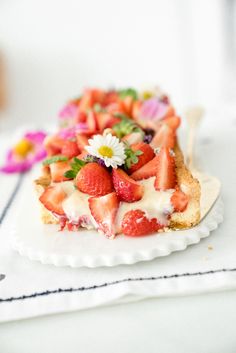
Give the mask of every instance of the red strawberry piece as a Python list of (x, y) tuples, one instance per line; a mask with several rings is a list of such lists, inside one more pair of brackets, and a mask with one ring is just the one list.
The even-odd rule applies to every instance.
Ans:
[(99, 197), (92, 197), (88, 200), (91, 213), (96, 222), (97, 222), (98, 228), (100, 230), (108, 237), (114, 237), (115, 235), (115, 220), (119, 204), (119, 201), (117, 196), (115, 192), (113, 192), (106, 195)]
[(139, 236), (148, 235), (152, 233), (156, 232), (164, 226), (160, 224), (156, 218), (148, 219), (145, 214), (142, 210), (136, 209), (137, 210), (132, 210), (127, 212), (124, 216), (124, 217), (122, 221), (122, 233), (128, 236)]
[(61, 153), (61, 151), (64, 141), (63, 139), (56, 135), (51, 136), (47, 137), (46, 137), (44, 141), (44, 145), (47, 152), (48, 157), (56, 155)]
[(112, 174), (113, 182), (115, 190), (120, 200), (127, 202), (134, 202), (140, 200), (142, 197), (144, 192), (144, 188), (143, 186), (139, 184), (126, 174), (123, 170), (118, 168), (119, 169), (113, 169)]
[(158, 156), (155, 156), (155, 157), (139, 169), (130, 175), (131, 178), (137, 181), (140, 180), (147, 179), (156, 175), (158, 163)]
[(132, 145), (143, 141), (143, 134), (139, 132), (134, 132), (129, 134), (128, 134), (123, 137), (122, 140), (123, 142), (127, 142), (130, 145)]
[(79, 106), (79, 110), (86, 113), (88, 109), (93, 107), (94, 105), (94, 104), (98, 103), (102, 104), (104, 100), (105, 96), (105, 93), (101, 90), (96, 89), (92, 89), (90, 90), (86, 90), (83, 95), (80, 101)]
[(133, 104), (132, 108), (132, 112), (131, 114), (134, 120), (138, 121), (140, 117), (140, 112), (142, 104), (142, 102), (137, 100), (138, 101), (134, 101)]
[(179, 126), (180, 126), (181, 120), (178, 116), (173, 116), (166, 118), (162, 121), (166, 124), (173, 130), (176, 131)]
[(65, 141), (62, 147), (62, 155), (67, 156), (69, 158), (70, 158), (74, 157), (78, 155), (80, 151), (79, 150), (77, 143), (73, 141), (68, 140), (66, 141)]
[(119, 98), (118, 94), (117, 92), (112, 90), (113, 91), (108, 91), (106, 94), (103, 102), (104, 106), (106, 106), (117, 102)]
[(51, 177), (53, 182), (60, 182), (68, 180), (69, 179), (64, 176), (64, 173), (71, 169), (71, 167), (67, 161), (58, 161), (60, 162), (56, 162), (49, 165), (50, 169)]
[(128, 95), (121, 100), (123, 107), (124, 112), (128, 115), (131, 116), (132, 112), (132, 106), (134, 101), (132, 96)]
[(176, 138), (173, 130), (166, 124), (163, 123), (159, 125), (159, 128), (153, 138), (150, 144), (153, 148), (157, 148), (166, 147), (173, 149), (174, 147)]
[(85, 149), (83, 148), (89, 144), (88, 141), (88, 137), (84, 135), (80, 134), (79, 133), (76, 137), (78, 147), (81, 152)]
[(112, 178), (108, 171), (103, 167), (96, 163), (89, 163), (84, 166), (80, 170), (76, 177), (76, 186), (80, 191), (93, 196), (102, 196), (112, 192), (113, 190)]
[(44, 206), (46, 208), (50, 211), (58, 215), (64, 215), (64, 212), (62, 206), (62, 202), (66, 197), (67, 196), (60, 185), (58, 184), (59, 185), (51, 186), (47, 187), (42, 194), (39, 199), (40, 201)]
[(97, 129), (97, 125), (96, 116), (95, 111), (94, 113), (91, 109), (91, 112), (90, 110), (87, 116), (87, 121), (86, 121), (88, 128), (88, 130), (93, 131), (95, 132)]
[(165, 115), (165, 118), (171, 117), (175, 115), (175, 110), (173, 106), (171, 105), (169, 105), (167, 111)]
[(77, 123), (85, 123), (87, 119), (87, 115), (86, 113), (79, 110), (79, 109), (78, 107), (76, 114), (75, 119)]
[(170, 151), (167, 147), (163, 147), (160, 152), (157, 156), (157, 162), (158, 160), (157, 168), (156, 177), (154, 185), (156, 190), (165, 190), (174, 188), (176, 184), (175, 165), (174, 157), (170, 155)]
[(171, 198), (171, 202), (173, 206), (175, 211), (178, 212), (182, 212), (186, 209), (188, 204), (189, 198), (186, 194), (179, 190), (176, 190), (173, 194)]
[(101, 112), (96, 114), (98, 128), (101, 133), (104, 129), (108, 127), (111, 120), (113, 118), (111, 114), (109, 113), (103, 112)]
[(155, 157), (155, 154), (152, 147), (149, 144), (142, 142), (131, 145), (131, 149), (134, 151), (138, 151), (139, 149), (142, 153), (142, 154), (138, 156), (138, 163), (132, 165), (130, 169), (129, 170), (130, 173), (132, 173), (139, 169)]

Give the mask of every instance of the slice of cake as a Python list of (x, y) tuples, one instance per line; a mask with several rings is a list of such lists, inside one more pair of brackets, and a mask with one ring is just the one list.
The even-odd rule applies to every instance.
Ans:
[(35, 183), (42, 209), (42, 220), (45, 224), (56, 223), (60, 224), (61, 229), (67, 229), (77, 231), (81, 228), (96, 229), (111, 239), (119, 234), (130, 236), (142, 236), (171, 229), (179, 229), (192, 227), (200, 221), (200, 187), (199, 183), (185, 166), (183, 156), (178, 143), (176, 132), (181, 122), (167, 96), (150, 92), (138, 93), (135, 89), (115, 90), (106, 91), (95, 89), (85, 91), (79, 98), (69, 102), (60, 113), (60, 125), (57, 133), (46, 138), (45, 145), (48, 157), (43, 163), (42, 175)]

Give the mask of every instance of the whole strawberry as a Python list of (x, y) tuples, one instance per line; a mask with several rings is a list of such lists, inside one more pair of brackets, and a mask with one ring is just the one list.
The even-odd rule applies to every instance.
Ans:
[(80, 191), (93, 196), (102, 196), (112, 192), (113, 190), (113, 185), (111, 176), (107, 170), (99, 164), (95, 163), (88, 163), (81, 168), (77, 175), (75, 180), (75, 184)]

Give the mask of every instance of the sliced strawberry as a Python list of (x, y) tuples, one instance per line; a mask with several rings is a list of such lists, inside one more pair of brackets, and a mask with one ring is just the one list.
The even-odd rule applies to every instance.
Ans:
[(137, 100), (133, 102), (132, 110), (131, 115), (132, 116), (134, 120), (138, 121), (140, 117), (140, 113), (142, 104), (142, 102)]
[(96, 103), (101, 103), (103, 102), (105, 97), (105, 93), (101, 90), (96, 89), (92, 89), (90, 90), (86, 90), (83, 95), (80, 101), (79, 106), (79, 110), (82, 112), (86, 113), (88, 109), (92, 108)]
[(128, 115), (131, 116), (132, 112), (132, 108), (134, 100), (132, 96), (128, 95), (121, 100), (123, 107), (124, 112)]
[(155, 157), (155, 154), (152, 147), (149, 144), (142, 142), (131, 145), (131, 149), (134, 151), (138, 151), (138, 150), (142, 152), (142, 154), (138, 156), (138, 163), (132, 165), (130, 169), (129, 170), (130, 173), (132, 173), (139, 169)]
[(90, 110), (87, 116), (87, 121), (86, 121), (88, 128), (88, 130), (94, 131), (94, 133), (97, 129), (97, 123), (96, 116), (95, 111), (94, 113), (91, 109), (91, 112)]
[(143, 134), (140, 132), (132, 132), (132, 133), (125, 135), (122, 139), (123, 142), (127, 142), (130, 145), (132, 145), (143, 141)]
[(136, 171), (130, 175), (131, 178), (137, 181), (139, 180), (146, 179), (147, 179), (156, 175), (158, 163), (158, 156), (156, 156), (146, 164)]
[(155, 232), (156, 232), (164, 226), (160, 224), (156, 218), (148, 219), (145, 214), (142, 210), (136, 209), (137, 210), (132, 210), (127, 212), (124, 216), (124, 217), (122, 221), (122, 230), (123, 234), (130, 236), (139, 236), (148, 235)]
[(163, 120), (163, 122), (169, 126), (172, 130), (176, 131), (179, 126), (180, 126), (181, 120), (178, 116), (170, 116), (172, 117), (168, 117)]
[(93, 196), (102, 196), (112, 192), (113, 190), (112, 178), (108, 171), (103, 167), (96, 163), (89, 163), (84, 166), (80, 170), (76, 177), (76, 186), (80, 191)]
[(87, 114), (86, 113), (79, 110), (79, 107), (78, 107), (75, 118), (75, 121), (78, 123), (86, 123), (87, 118)]
[(64, 176), (64, 173), (71, 169), (69, 162), (68, 162), (60, 161), (62, 162), (58, 162), (50, 164), (50, 169), (51, 177), (53, 182), (60, 182), (68, 180), (69, 179)]
[(115, 226), (114, 226), (119, 204), (119, 201), (117, 196), (115, 192), (113, 192), (106, 195), (99, 197), (92, 197), (88, 200), (91, 213), (96, 222), (98, 226), (98, 229), (102, 231), (107, 237), (114, 237), (116, 232), (115, 231)]
[(110, 122), (113, 118), (113, 116), (109, 113), (104, 112), (100, 112), (96, 114), (97, 122), (98, 127), (99, 131), (103, 132), (103, 130), (109, 126)]
[(175, 110), (173, 106), (171, 105), (169, 105), (167, 111), (165, 115), (165, 118), (171, 117), (175, 115)]
[(166, 147), (173, 149), (174, 147), (176, 138), (174, 133), (172, 129), (166, 124), (162, 123), (154, 136), (150, 144), (153, 148), (157, 148)]
[(84, 135), (80, 134), (79, 133), (76, 137), (78, 147), (81, 152), (85, 149), (83, 148), (88, 145), (88, 137)]
[(44, 206), (46, 208), (50, 211), (58, 215), (64, 215), (64, 212), (62, 206), (62, 201), (66, 198), (66, 194), (63, 190), (60, 184), (56, 185), (47, 187), (40, 197), (39, 199), (40, 201)]
[(62, 155), (67, 156), (69, 158), (71, 158), (77, 156), (79, 153), (79, 149), (77, 143), (73, 141), (68, 140), (66, 141), (65, 141), (62, 147)]
[(118, 102), (119, 97), (117, 92), (114, 90), (112, 90), (107, 92), (104, 99), (103, 104), (105, 106)]
[(134, 202), (140, 200), (142, 197), (144, 192), (144, 188), (143, 186), (139, 184), (126, 174), (123, 170), (118, 168), (119, 169), (113, 169), (112, 174), (113, 182), (115, 190), (120, 200), (127, 202)]
[(65, 142), (63, 139), (56, 135), (52, 135), (45, 138), (44, 143), (45, 148), (47, 152), (47, 156), (51, 157), (52, 156), (59, 154), (61, 154), (62, 147), (64, 142)]
[(170, 155), (170, 151), (167, 147), (163, 147), (160, 152), (157, 156), (158, 164), (157, 163), (157, 168), (156, 177), (154, 185), (156, 190), (165, 190), (174, 188), (176, 183), (175, 168), (175, 164), (174, 157)]
[(175, 212), (182, 212), (186, 209), (188, 204), (189, 198), (186, 194), (179, 190), (176, 190), (173, 194), (171, 198), (171, 202), (174, 208)]

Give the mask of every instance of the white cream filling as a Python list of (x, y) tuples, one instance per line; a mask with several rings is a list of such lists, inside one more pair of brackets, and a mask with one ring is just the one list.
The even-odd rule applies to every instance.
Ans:
[(157, 191), (154, 186), (155, 176), (145, 180), (139, 181), (144, 187), (144, 194), (141, 200), (131, 203), (121, 202), (117, 215), (116, 222), (118, 229), (121, 227), (122, 220), (126, 212), (137, 209), (143, 210), (148, 218), (157, 218), (160, 223), (164, 225), (168, 225), (168, 217), (173, 211), (173, 207), (170, 200), (173, 193), (175, 189), (171, 189), (164, 191)]
[[(173, 207), (170, 200), (175, 189), (171, 189), (164, 191), (156, 191), (154, 185), (155, 177), (153, 177), (148, 179), (140, 181), (139, 183), (144, 186), (144, 194), (141, 200), (132, 203), (120, 202), (120, 203), (116, 219), (116, 226), (117, 230), (120, 230), (123, 217), (124, 217), (125, 213), (131, 210), (138, 209), (143, 210), (148, 218), (157, 218), (160, 223), (164, 225), (168, 225), (168, 217), (173, 211)], [(62, 203), (62, 207), (69, 220), (77, 223), (80, 217), (86, 216), (89, 222), (84, 224), (87, 228), (97, 228), (97, 224), (91, 214), (89, 207), (88, 200), (90, 196), (75, 189), (73, 182), (70, 181), (62, 183), (62, 187), (68, 196)]]

